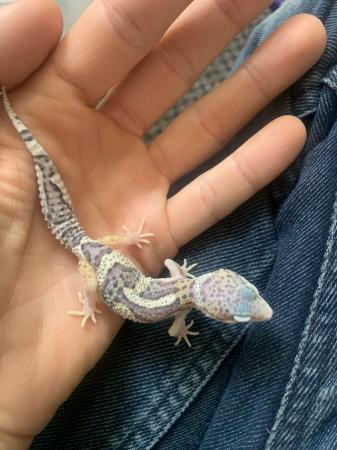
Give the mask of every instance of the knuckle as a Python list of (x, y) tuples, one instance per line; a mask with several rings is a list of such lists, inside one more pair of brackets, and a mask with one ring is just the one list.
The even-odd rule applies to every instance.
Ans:
[(146, 46), (149, 44), (149, 38), (146, 34), (145, 31), (135, 18), (130, 13), (127, 7), (122, 5), (127, 5), (127, 3), (108, 0), (100, 0), (103, 6), (110, 25), (111, 27), (128, 46), (137, 50)]
[(199, 77), (200, 73), (194, 66), (186, 54), (175, 45), (171, 41), (170, 43), (163, 40), (157, 44), (156, 51), (164, 63), (171, 72), (173, 72), (176, 77), (183, 82), (186, 87), (191, 87), (196, 79)]
[(241, 30), (244, 26), (246, 21), (245, 20), (245, 15), (244, 11), (242, 7), (242, 2), (235, 0), (213, 0), (214, 4), (219, 11), (225, 16), (226, 21), (228, 21), (233, 28), (237, 30), (237, 32)]
[(153, 163), (156, 169), (164, 179), (170, 181), (168, 182), (172, 182), (175, 178), (175, 176), (172, 170), (171, 166), (167, 157), (167, 153), (165, 149), (160, 146), (159, 142), (158, 141), (155, 151), (150, 151), (149, 155), (150, 155)]
[(205, 210), (211, 218), (213, 223), (216, 223), (222, 219), (224, 213), (222, 204), (219, 201), (217, 193), (215, 188), (209, 180), (207, 180), (206, 176), (201, 176), (197, 179), (198, 187), (198, 192), (201, 203), (205, 208)]
[(219, 148), (223, 145), (225, 125), (221, 118), (221, 114), (205, 102), (201, 102), (197, 102), (191, 105), (191, 108), (195, 115), (198, 121), (198, 123), (202, 131), (214, 141), (217, 148)]
[(257, 191), (262, 188), (262, 184), (254, 169), (251, 166), (248, 161), (248, 157), (247, 159), (242, 152), (238, 151), (232, 154), (229, 158), (231, 158), (234, 165), (234, 169), (237, 173), (239, 178), (244, 182), (253, 193)]
[(252, 83), (254, 87), (254, 91), (261, 95), (265, 103), (269, 103), (273, 98), (273, 97), (267, 88), (265, 77), (261, 72), (257, 65), (254, 62), (254, 58), (252, 57), (247, 59), (245, 63), (241, 66), (241, 70), (245, 71), (245, 72), (249, 79)]

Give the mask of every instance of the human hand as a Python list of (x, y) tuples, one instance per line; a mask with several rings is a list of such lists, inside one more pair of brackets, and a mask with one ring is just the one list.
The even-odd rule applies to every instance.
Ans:
[[(211, 93), (190, 107), (146, 148), (142, 139), (145, 132), (191, 85), (204, 68), (222, 49), (238, 31), (268, 4), (267, 0), (251, 2), (242, 11), (234, 0), (200, 1), (129, 0), (96, 0), (40, 69), (9, 93), (10, 100), (20, 117), (48, 151), (63, 177), (82, 225), (92, 238), (120, 232), (124, 223), (132, 229), (145, 217), (148, 230), (156, 233), (152, 244), (141, 252), (136, 249), (130, 254), (147, 273), (158, 274), (165, 258), (172, 258), (181, 246), (229, 213), (275, 177), (294, 159), (306, 139), (302, 123), (289, 116), (275, 120), (248, 141), (230, 157), (191, 183), (167, 201), (167, 194), (170, 184), (211, 156), (262, 108), (310, 67), (320, 56), (325, 44), (325, 33), (319, 21), (313, 17), (302, 15), (288, 21), (230, 78)], [(37, 199), (35, 175), (31, 158), (2, 112), (0, 130), (0, 258), (4, 262), (0, 280), (2, 294), (0, 328), (0, 442), (13, 438), (24, 448), (32, 437), (42, 429), (54, 413), (105, 350), (121, 325), (122, 319), (107, 311), (100, 317), (99, 324), (81, 329), (76, 319), (67, 315), (66, 310), (77, 308), (77, 293), (81, 288), (76, 259), (56, 242), (43, 221)], [(52, 8), (51, 0), (25, 0), (26, 7)], [(111, 86), (115, 87), (108, 101), (98, 111), (93, 107)], [(180, 17), (162, 39), (164, 32), (181, 12)], [(0, 68), (0, 81), (8, 85), (8, 75), (5, 79)]]

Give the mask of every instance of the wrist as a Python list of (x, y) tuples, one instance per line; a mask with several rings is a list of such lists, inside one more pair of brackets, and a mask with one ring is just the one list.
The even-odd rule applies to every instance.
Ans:
[(2, 432), (0, 430), (0, 450), (27, 450), (29, 447), (33, 439), (32, 437), (20, 436), (16, 436)]

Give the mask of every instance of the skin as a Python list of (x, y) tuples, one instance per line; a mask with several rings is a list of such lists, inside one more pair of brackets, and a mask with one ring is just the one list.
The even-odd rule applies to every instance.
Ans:
[[(52, 0), (21, 0), (17, 4), (0, 9), (0, 82), (13, 90), (9, 94), (15, 110), (49, 152), (66, 183), (82, 225), (92, 237), (121, 232), (123, 223), (135, 229), (142, 218), (146, 218), (146, 230), (156, 233), (152, 244), (142, 251), (136, 249), (130, 254), (143, 271), (156, 277), (165, 258), (172, 258), (183, 244), (229, 213), (275, 177), (296, 157), (305, 140), (305, 129), (299, 120), (289, 116), (277, 119), (256, 134), (231, 156), (190, 184), (167, 202), (167, 192), (170, 184), (216, 152), (251, 118), (268, 102), (310, 68), (319, 57), (325, 47), (325, 34), (322, 24), (313, 17), (302, 15), (289, 20), (261, 47), (239, 72), (187, 110), (148, 148), (143, 144), (142, 135), (160, 115), (184, 93), (203, 69), (227, 44), (238, 30), (255, 17), (269, 2), (258, 0), (247, 4), (243, 10), (235, 0), (194, 1), (136, 0), (96, 0), (64, 40), (57, 45), (61, 31), (60, 13)], [(66, 314), (66, 310), (78, 308), (77, 293), (81, 288), (76, 259), (53, 239), (42, 219), (38, 203), (32, 159), (1, 111), (0, 122), (0, 411), (0, 449), (23, 449), (28, 447), (33, 436), (44, 428), (56, 410), (100, 357), (122, 325), (122, 319), (105, 310), (98, 325), (81, 329), (75, 318)], [(111, 86), (117, 86), (108, 102), (98, 111), (92, 108)]]

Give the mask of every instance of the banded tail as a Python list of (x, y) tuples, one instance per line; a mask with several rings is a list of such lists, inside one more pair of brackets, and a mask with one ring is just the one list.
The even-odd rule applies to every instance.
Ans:
[(33, 157), (37, 179), (41, 209), (49, 228), (56, 238), (69, 249), (73, 251), (80, 242), (82, 238), (86, 235), (79, 223), (72, 205), (70, 198), (62, 180), (56, 168), (48, 154), (21, 121), (14, 111), (9, 101), (5, 88), (2, 86), (2, 92), (4, 108), (10, 120), (17, 131), (20, 135), (25, 145)]

